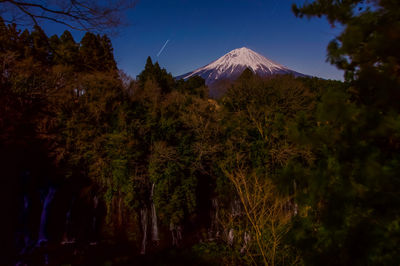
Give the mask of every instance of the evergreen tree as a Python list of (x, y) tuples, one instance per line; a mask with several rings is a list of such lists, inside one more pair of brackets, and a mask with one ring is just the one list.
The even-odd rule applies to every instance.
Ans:
[(20, 59), (24, 58), (28, 58), (32, 53), (33, 46), (31, 33), (27, 30), (25, 29), (20, 35), (19, 34), (17, 46), (18, 44), (18, 50), (20, 57)]
[(44, 32), (39, 26), (35, 26), (34, 29), (31, 34), (32, 42), (32, 47), (31, 56), (33, 56), (36, 60), (40, 60), (42, 63), (50, 65), (49, 64), (51, 63), (49, 58), (50, 52), (49, 40), (45, 33)]
[(359, 0), (349, 1), (319, 0), (301, 7), (293, 6), (293, 10), (297, 16), (326, 16), (331, 24), (339, 23), (345, 26), (344, 31), (328, 45), (328, 60), (339, 68), (345, 70), (345, 78), (354, 85), (352, 94), (360, 103), (377, 106), (382, 109), (390, 109), (394, 108), (398, 111), (400, 107), (399, 101), (400, 93), (398, 89), (400, 85), (398, 65), (400, 64), (400, 53), (395, 44), (400, 42), (400, 3), (396, 1), (365, 1)]
[(117, 66), (115, 61), (113, 53), (113, 49), (111, 41), (106, 35), (102, 35), (100, 43), (101, 41), (102, 52), (101, 61), (103, 62), (104, 68), (103, 70), (108, 70), (113, 71), (117, 70)]
[(298, 176), (298, 199), (302, 207), (303, 215), (298, 218), (298, 227), (295, 236), (303, 253), (306, 264), (351, 265), (394, 265), (399, 261), (400, 229), (400, 213), (397, 207), (400, 203), (400, 167), (400, 138), (399, 102), (400, 82), (398, 68), (400, 57), (398, 50), (399, 35), (400, 7), (397, 1), (329, 1), (318, 0), (299, 8), (294, 6), (295, 13), (299, 16), (326, 16), (331, 23), (340, 23), (344, 25), (344, 31), (328, 45), (328, 59), (341, 69), (345, 69), (345, 77), (348, 82), (347, 90), (333, 88), (323, 93), (316, 115), (317, 123), (316, 127), (298, 125), (306, 144), (311, 146), (316, 157), (315, 163), (307, 166), (299, 167), (299, 163), (293, 163), (288, 169), (287, 176)]
[(80, 52), (80, 56), (82, 59), (82, 64), (81, 68), (85, 71), (90, 72), (96, 71), (100, 66), (101, 45), (96, 35), (89, 32), (85, 34), (80, 43), (80, 47), (79, 52)]
[(55, 45), (53, 48), (55, 51), (55, 64), (61, 64), (77, 67), (83, 62), (80, 62), (79, 45), (74, 40), (70, 32), (68, 31), (64, 31), (64, 33), (60, 36), (59, 40)]
[(150, 56), (149, 56), (146, 61), (145, 69), (137, 76), (138, 83), (139, 87), (143, 88), (146, 81), (151, 79), (156, 82), (159, 87), (160, 87), (161, 91), (162, 94), (166, 94), (172, 91), (172, 90), (175, 85), (175, 81), (171, 74), (166, 71), (165, 69), (161, 69), (157, 61), (154, 65), (153, 63)]
[(205, 80), (199, 76), (194, 76), (185, 81), (183, 80), (178, 80), (177, 83), (177, 89), (182, 93), (188, 93), (194, 95), (196, 95), (202, 98), (207, 98), (208, 96), (208, 88), (205, 84)]
[(154, 69), (153, 63), (151, 58), (149, 55), (148, 58), (147, 58), (144, 70), (138, 75), (136, 79), (137, 79), (139, 87), (143, 88), (146, 81), (147, 80), (153, 75)]

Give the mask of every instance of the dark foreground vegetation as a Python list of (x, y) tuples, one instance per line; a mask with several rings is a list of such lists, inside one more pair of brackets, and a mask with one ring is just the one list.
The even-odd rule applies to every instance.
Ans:
[(261, 79), (247, 69), (219, 100), (210, 99), (203, 79), (197, 77), (178, 81), (149, 58), (142, 73), (133, 81), (117, 69), (110, 40), (105, 36), (87, 33), (78, 44), (68, 32), (48, 38), (37, 25), (32, 31), (20, 31), (13, 25), (0, 21), (0, 144), (2, 223), (2, 264), (57, 265), (324, 265), (398, 265), (400, 258), (400, 91), (400, 7), (398, 1), (371, 1), (375, 6), (368, 10), (357, 1), (316, 1), (310, 5), (293, 9), (298, 16), (326, 15), (332, 23), (339, 22), (346, 26), (344, 32), (328, 46), (328, 59), (345, 71), (345, 82), (283, 76)]

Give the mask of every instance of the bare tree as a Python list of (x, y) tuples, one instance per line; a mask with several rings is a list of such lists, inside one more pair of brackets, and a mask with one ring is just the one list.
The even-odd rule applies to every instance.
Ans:
[(127, 9), (134, 7), (136, 0), (47, 0), (0, 0), (0, 14), (7, 23), (15, 23), (19, 25), (26, 25), (31, 24), (38, 25), (40, 22), (49, 21), (65, 25), (73, 29), (85, 31), (107, 31), (124, 23), (124, 14)]
[(225, 174), (233, 184), (242, 205), (244, 214), (248, 221), (248, 225), (245, 231), (250, 233), (252, 242), (245, 245), (245, 251), (256, 266), (257, 264), (255, 257), (260, 257), (264, 265), (271, 266), (278, 264), (294, 265), (298, 262), (295, 254), (291, 259), (287, 254), (289, 253), (283, 245), (282, 240), (290, 228), (290, 221), (293, 214), (289, 207), (292, 198), (280, 196), (271, 180), (267, 177), (261, 177), (245, 168), (241, 163), (242, 158), (237, 157), (238, 167), (232, 171), (224, 170)]

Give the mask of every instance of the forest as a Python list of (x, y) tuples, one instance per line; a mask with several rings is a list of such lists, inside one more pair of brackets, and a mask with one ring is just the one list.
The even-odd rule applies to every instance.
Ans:
[(210, 98), (204, 81), (200, 76), (178, 81), (149, 56), (142, 72), (135, 78), (130, 77), (117, 67), (110, 38), (104, 35), (87, 32), (79, 42), (68, 32), (48, 37), (39, 25), (24, 30), (0, 18), (0, 163), (2, 170), (2, 224), (3, 265), (398, 265), (400, 258), (400, 52), (400, 5), (398, 1), (376, 1), (376, 8), (353, 9), (360, 1), (319, 1), (292, 8), (297, 17), (327, 16), (328, 22), (344, 24), (343, 32), (327, 46), (328, 60), (346, 73), (343, 82), (312, 77), (295, 77), (286, 75), (263, 78), (246, 69), (218, 100)]

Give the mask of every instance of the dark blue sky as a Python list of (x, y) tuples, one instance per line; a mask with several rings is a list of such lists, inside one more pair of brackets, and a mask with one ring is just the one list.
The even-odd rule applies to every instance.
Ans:
[[(325, 62), (326, 58), (326, 47), (329, 41), (339, 33), (339, 29), (332, 29), (325, 19), (300, 19), (295, 17), (291, 11), (291, 3), (303, 3), (304, 0), (207, 0), (200, 1), (187, 0), (140, 0), (134, 9), (128, 12), (127, 19), (130, 25), (119, 30), (119, 34), (111, 37), (118, 66), (134, 78), (143, 68), (148, 55), (174, 75), (182, 74), (203, 66), (234, 49), (246, 46), (274, 61), (284, 65), (296, 71), (325, 78), (336, 79), (342, 79), (342, 72)], [(45, 29), (48, 34), (59, 34), (63, 31), (60, 26), (46, 25)], [(157, 57), (158, 52), (167, 40), (170, 40), (162, 53)], [(83, 33), (71, 31), (79, 41)]]

